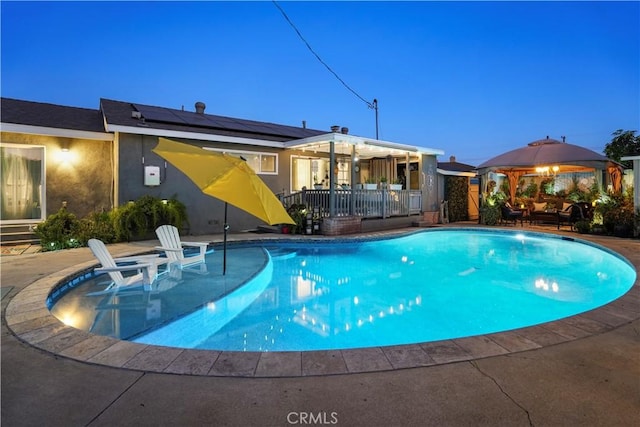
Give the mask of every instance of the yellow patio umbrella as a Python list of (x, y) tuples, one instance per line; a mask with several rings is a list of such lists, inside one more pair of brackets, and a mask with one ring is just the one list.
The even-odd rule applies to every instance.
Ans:
[(232, 205), (253, 215), (270, 225), (281, 224), (295, 224), (294, 220), (289, 216), (281, 202), (244, 160), (222, 153), (206, 150), (199, 147), (173, 141), (163, 138), (159, 138), (159, 143), (152, 151), (166, 160), (186, 175), (206, 194), (219, 199), (225, 202), (224, 235), (224, 260), (223, 271), (226, 271), (226, 239), (228, 227), (227, 220), (227, 203)]

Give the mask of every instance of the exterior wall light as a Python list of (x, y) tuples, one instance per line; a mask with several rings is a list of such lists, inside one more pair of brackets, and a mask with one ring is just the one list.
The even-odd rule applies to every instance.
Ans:
[(73, 162), (73, 153), (70, 151), (68, 142), (62, 142), (60, 146), (60, 150), (57, 154), (57, 159), (59, 163), (64, 164), (69, 164)]

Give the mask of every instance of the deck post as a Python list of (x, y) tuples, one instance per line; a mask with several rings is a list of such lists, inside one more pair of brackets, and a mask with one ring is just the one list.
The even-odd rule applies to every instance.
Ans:
[(329, 142), (330, 148), (330, 163), (329, 167), (330, 171), (329, 176), (329, 216), (334, 217), (336, 213), (335, 210), (335, 175), (334, 171), (335, 159), (335, 137), (334, 134)]
[(350, 167), (351, 177), (350, 179), (351, 183), (350, 188), (351, 188), (349, 212), (350, 215), (353, 216), (355, 215), (355, 203), (354, 190), (356, 187), (356, 147), (354, 143), (351, 147), (351, 169)]
[[(405, 170), (405, 190), (409, 191), (408, 195), (409, 194), (410, 194), (410, 188), (411, 190), (410, 183), (410, 152), (407, 151), (405, 154), (406, 167)], [(411, 204), (410, 195), (408, 196), (406, 202), (407, 216), (410, 216)]]

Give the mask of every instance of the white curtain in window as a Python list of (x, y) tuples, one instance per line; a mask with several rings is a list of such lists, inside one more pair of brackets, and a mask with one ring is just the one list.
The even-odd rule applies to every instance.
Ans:
[(2, 199), (1, 208), (1, 218), (5, 220), (28, 219), (40, 219), (39, 209), (40, 205), (40, 189), (42, 174), (42, 168), (43, 148), (2, 147), (1, 152), (2, 167), (1, 172)]

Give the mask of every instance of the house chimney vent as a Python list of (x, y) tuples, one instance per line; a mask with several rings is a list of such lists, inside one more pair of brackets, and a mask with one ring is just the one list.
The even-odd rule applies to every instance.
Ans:
[(336, 125), (332, 126), (331, 127), (331, 132), (336, 133), (340, 131), (340, 126)]
[(341, 129), (341, 133), (344, 134), (348, 134), (349, 130), (349, 128), (347, 127), (342, 127)]
[(452, 155), (451, 157), (450, 155), (450, 159), (449, 159), (451, 163), (455, 163), (456, 161), (456, 157)]
[(302, 128), (306, 129), (307, 125), (306, 127), (306, 120), (302, 120)]
[(201, 102), (197, 102), (196, 101), (195, 106), (196, 113), (200, 114), (204, 114), (205, 109), (206, 107), (205, 103)]

